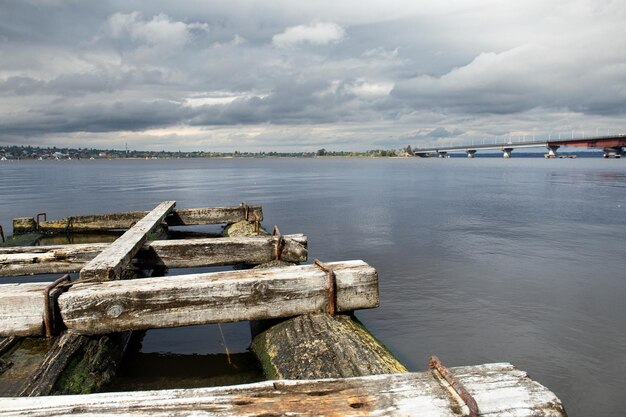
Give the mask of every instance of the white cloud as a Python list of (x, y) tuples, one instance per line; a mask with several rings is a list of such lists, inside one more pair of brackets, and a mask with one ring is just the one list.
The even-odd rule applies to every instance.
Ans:
[(193, 30), (206, 31), (210, 30), (208, 24), (204, 23), (186, 23), (179, 21), (172, 21), (168, 15), (160, 13), (149, 20), (145, 20), (140, 12), (133, 12), (128, 14), (118, 13), (113, 14), (108, 20), (108, 26), (111, 36), (115, 38), (123, 38), (127, 36), (134, 41), (151, 45), (166, 44), (182, 45), (188, 42), (192, 37)]
[(298, 44), (305, 43), (316, 45), (324, 45), (329, 43), (342, 41), (345, 37), (345, 29), (340, 25), (333, 23), (313, 23), (315, 24), (293, 26), (288, 28), (282, 33), (274, 35), (271, 42), (276, 46), (281, 48), (294, 46)]

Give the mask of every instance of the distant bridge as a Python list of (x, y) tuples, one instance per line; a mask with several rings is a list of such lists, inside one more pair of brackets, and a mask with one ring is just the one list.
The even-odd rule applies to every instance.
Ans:
[(478, 150), (502, 150), (504, 158), (510, 158), (513, 150), (519, 148), (532, 148), (543, 147), (547, 149), (548, 153), (544, 155), (547, 158), (556, 158), (558, 148), (565, 146), (591, 148), (602, 148), (604, 158), (618, 158), (625, 154), (624, 149), (626, 146), (626, 136), (622, 135), (617, 136), (602, 136), (587, 138), (575, 138), (563, 140), (522, 141), (518, 142), (509, 141), (504, 143), (460, 145), (456, 146), (446, 146), (426, 148), (418, 148), (413, 150), (414, 154), (421, 157), (433, 156), (435, 155), (441, 158), (445, 158), (448, 153), (457, 152), (465, 152), (468, 158), (473, 158)]

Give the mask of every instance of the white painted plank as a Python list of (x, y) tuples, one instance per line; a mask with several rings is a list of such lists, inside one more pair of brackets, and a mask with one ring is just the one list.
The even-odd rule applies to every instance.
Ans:
[(129, 265), (132, 259), (146, 241), (149, 233), (155, 230), (161, 223), (166, 216), (172, 211), (175, 206), (175, 201), (167, 201), (160, 204), (146, 216), (140, 220), (112, 244), (98, 255), (81, 270), (80, 279), (98, 279), (103, 280), (120, 279), (123, 269)]

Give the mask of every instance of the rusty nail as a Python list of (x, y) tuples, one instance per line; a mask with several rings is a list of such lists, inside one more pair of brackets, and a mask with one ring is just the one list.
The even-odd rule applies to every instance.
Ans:
[(469, 413), (468, 417), (479, 417), (479, 411), (478, 406), (475, 400), (472, 396), (466, 389), (461, 382), (457, 380), (441, 362), (436, 356), (431, 356), (429, 359), (429, 368), (434, 371), (438, 372), (450, 385), (459, 396), (468, 408), (469, 409)]
[(50, 299), (50, 295), (51, 291), (57, 287), (65, 281), (71, 281), (71, 278), (69, 274), (65, 274), (65, 275), (55, 281), (46, 287), (44, 292), (45, 296), (44, 303), (45, 303), (44, 316), (44, 322), (46, 337), (50, 338), (54, 335), (53, 318), (54, 313), (53, 311), (54, 305)]

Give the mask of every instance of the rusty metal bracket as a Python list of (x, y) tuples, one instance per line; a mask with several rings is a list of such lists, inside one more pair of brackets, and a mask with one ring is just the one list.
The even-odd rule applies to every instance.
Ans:
[(272, 236), (277, 236), (277, 240), (275, 248), (275, 252), (274, 254), (275, 260), (280, 260), (285, 245), (285, 241), (280, 232), (277, 226), (275, 225), (273, 229)]
[(250, 208), (247, 204), (246, 202), (243, 202), (240, 204), (243, 210), (243, 214), (244, 220), (249, 221), (249, 218)]
[(332, 268), (324, 264), (317, 259), (314, 259), (314, 264), (326, 273), (327, 283), (329, 298), (329, 306), (328, 311), (329, 315), (334, 316), (336, 313), (337, 308), (336, 307), (337, 300), (336, 293), (336, 275)]
[(5, 235), (1, 224), (0, 227), (0, 236), (2, 239), (3, 244), (5, 241), (6, 243)]
[(65, 229), (65, 233), (70, 233), (72, 229), (73, 221), (74, 220), (72, 216), (71, 215), (68, 219), (68, 221), (67, 225)]
[(71, 278), (69, 274), (67, 274), (56, 280), (45, 288), (44, 293), (45, 297), (44, 301), (45, 305), (44, 312), (44, 322), (46, 337), (50, 338), (54, 336), (55, 332), (54, 319), (55, 314), (54, 310), (55, 306), (54, 300), (51, 300), (51, 294), (54, 289), (58, 287), (64, 282), (71, 283)]
[(36, 214), (36, 220), (37, 230), (40, 230), (40, 218), (43, 217), (43, 221), (47, 221), (47, 213), (45, 212), (41, 212)]
[(255, 211), (253, 214), (255, 219), (254, 222), (254, 230), (256, 235), (258, 236), (260, 232), (260, 221), (259, 217)]
[(480, 412), (479, 411), (478, 406), (475, 400), (472, 396), (466, 389), (461, 382), (457, 380), (441, 362), (436, 356), (431, 356), (428, 363), (429, 367), (433, 373), (437, 372), (452, 388), (458, 395), (469, 409), (469, 413), (468, 417), (478, 417)]

